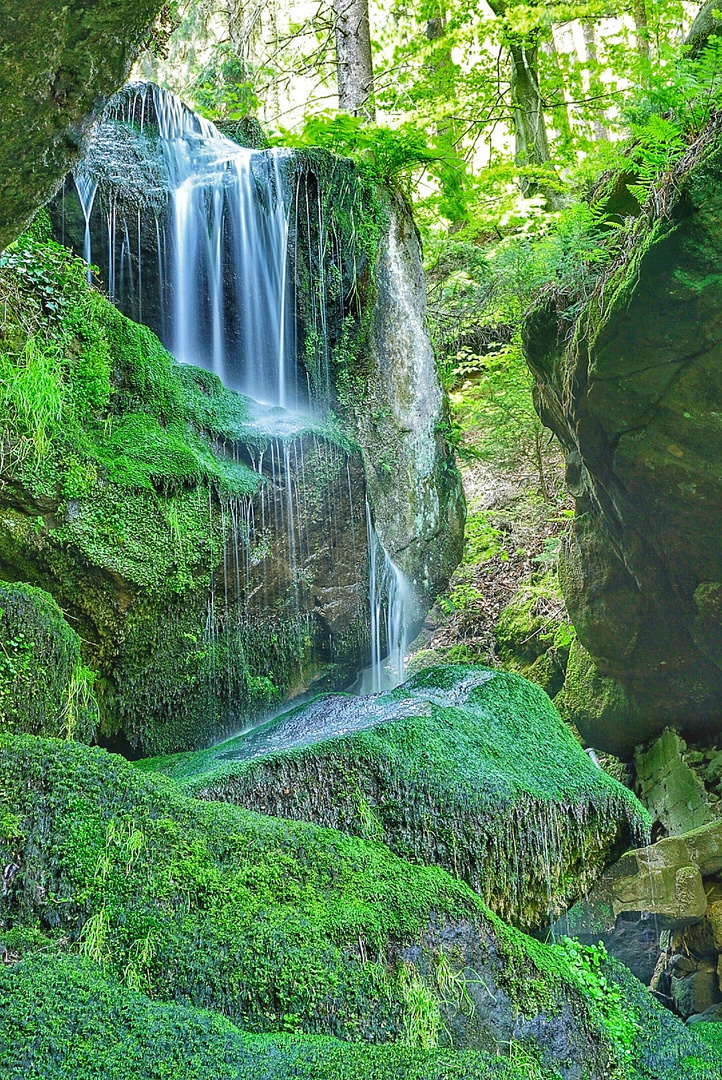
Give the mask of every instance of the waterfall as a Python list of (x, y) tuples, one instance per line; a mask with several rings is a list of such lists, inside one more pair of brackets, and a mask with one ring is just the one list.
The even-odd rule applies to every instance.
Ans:
[(91, 278), (90, 266), (92, 261), (91, 244), (90, 219), (98, 185), (97, 181), (86, 174), (79, 172), (74, 176), (74, 180), (84, 218), (85, 224), (83, 257), (88, 267), (86, 277), (90, 284)]
[[(226, 386), (264, 405), (303, 412), (331, 400), (328, 307), (335, 302), (340, 326), (345, 321), (342, 278), (326, 281), (325, 252), (329, 242), (320, 189), (284, 184), (286, 150), (254, 150), (240, 147), (173, 94), (153, 85), (128, 86), (110, 105), (104, 117), (105, 133), (73, 177), (81, 211), (77, 244), (85, 224), (83, 251), (86, 262), (107, 265), (107, 295), (126, 315), (149, 326), (179, 361), (214, 371)], [(347, 588), (338, 539), (344, 528), (332, 495), (348, 501), (354, 561), (364, 522), (356, 513), (349, 466), (343, 468), (335, 448), (307, 435), (310, 460), (304, 462), (304, 444), (292, 440), (308, 419), (257, 411), (264, 425), (254, 466), (262, 479), (255, 500), (222, 503), (220, 537), (214, 538), (213, 514), (209, 503), (211, 563), (216, 552), (222, 555), (222, 577), (212, 581), (206, 630), (214, 698), (225, 680), (229, 700), (235, 683), (232, 665), (248, 666), (255, 622), (283, 623), (283, 631), (273, 631), (268, 643), (277, 669), (293, 653), (303, 676), (314, 633), (312, 610), (318, 599), (309, 592), (317, 576), (318, 548), (328, 549), (322, 588)], [(403, 682), (408, 628), (414, 606), (411, 587), (377, 536), (367, 501), (366, 520), (369, 560), (370, 663), (359, 679), (359, 693), (378, 692)], [(303, 298), (296, 288), (296, 280), (308, 281), (313, 324), (302, 361), (296, 335)], [(364, 621), (361, 570), (351, 593), (360, 624)], [(329, 627), (323, 651), (331, 664), (340, 650)], [(322, 540), (309, 539), (309, 523), (322, 526)], [(313, 496), (316, 485), (322, 493), (318, 504)], [(305, 228), (307, 246), (297, 241)], [(266, 558), (273, 545), (277, 559)]]
[(370, 505), (366, 499), (366, 517), (369, 557), (369, 599), (371, 650), (370, 664), (361, 675), (357, 689), (360, 694), (374, 693), (393, 688), (404, 681), (407, 644), (408, 614), (412, 592), (410, 583), (392, 560), (380, 540), (373, 525)]
[[(283, 186), (282, 161), (288, 150), (253, 150), (240, 147), (207, 120), (188, 109), (176, 95), (150, 85), (120, 99), (111, 116), (142, 131), (148, 127), (151, 102), (158, 131), (157, 153), (167, 180), (166, 204), (159, 217), (156, 208), (147, 211), (149, 235), (156, 236), (157, 268), (155, 279), (161, 310), (149, 323), (177, 359), (213, 370), (225, 384), (264, 404), (294, 409), (306, 405), (299, 391), (293, 336), (293, 305), (290, 301), (288, 261), (289, 212)], [(140, 312), (151, 309), (140, 294), (142, 281), (148, 283), (154, 275), (141, 272), (141, 218), (129, 228), (123, 204), (123, 178), (117, 178), (117, 191), (105, 192), (107, 228), (109, 295), (125, 313), (140, 320)], [(99, 178), (86, 171), (73, 176), (86, 223), (85, 259), (90, 263), (90, 220)], [(131, 251), (131, 233), (137, 233), (137, 251)], [(137, 272), (131, 273), (131, 255), (137, 262)], [(116, 268), (116, 249), (120, 247), (120, 266)]]

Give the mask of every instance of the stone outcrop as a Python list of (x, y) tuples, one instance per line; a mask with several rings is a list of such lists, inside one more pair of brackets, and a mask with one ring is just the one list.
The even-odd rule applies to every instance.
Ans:
[(631, 757), (634, 747), (670, 726), (702, 738), (719, 729), (722, 712), (722, 547), (718, 535), (722, 500), (722, 402), (720, 244), (718, 223), (722, 199), (722, 151), (717, 120), (677, 168), (674, 179), (632, 228), (622, 255), (614, 261), (569, 334), (569, 323), (558, 314), (566, 299), (547, 296), (528, 317), (524, 331), (526, 357), (535, 377), (537, 410), (567, 450), (567, 482), (576, 502), (576, 516), (559, 564), (565, 601), (582, 646), (571, 653), (567, 704), (585, 740), (601, 749)]
[(448, 407), (438, 379), (436, 363), (426, 325), (426, 286), (419, 238), (408, 206), (398, 197), (389, 198), (389, 221), (376, 258), (374, 297), (370, 330), (368, 396), (364, 409), (355, 409), (355, 437), (360, 442), (367, 465), (367, 483), (379, 536), (392, 557), (413, 584), (421, 602), (414, 616), (420, 621), (460, 558), (465, 518), (465, 507), (460, 478), (446, 436), (449, 428)]
[[(530, 1057), (537, 1075), (562, 1080), (603, 1080), (623, 1070), (653, 1080), (685, 1080), (717, 1080), (719, 1061), (667, 1011), (660, 1008), (629, 974), (598, 957), (594, 965), (576, 947), (542, 943), (504, 925), (463, 882), (440, 870), (395, 857), (385, 845), (305, 823), (256, 814), (235, 806), (188, 797), (168, 778), (150, 776), (116, 756), (76, 744), (0, 734), (0, 790), (4, 791), (0, 866), (14, 868), (0, 885), (0, 1043), (9, 1047), (10, 1061), (46, 1076), (60, 1062), (75, 1077), (79, 1029), (92, 1034), (80, 1041), (82, 1061), (108, 1062), (104, 1078), (147, 1080), (143, 1053), (189, 1077), (285, 1077), (419, 1078), (528, 1078)], [(504, 1067), (512, 1046), (522, 1064)], [(292, 1028), (291, 1055), (283, 1034)]]
[[(682, 835), (666, 838), (648, 847), (628, 852), (594, 887), (587, 902), (570, 911), (566, 929), (591, 940), (601, 937), (613, 954), (644, 968), (637, 973), (684, 1018), (718, 1008), (722, 1000), (722, 823), (719, 819)], [(625, 926), (630, 946), (625, 940)]]
[(0, 123), (0, 250), (18, 235), (37, 209), (55, 193), (67, 171), (78, 158), (86, 132), (110, 95), (126, 80), (130, 67), (157, 11), (162, 7), (161, 0), (76, 0), (60, 4), (48, 0), (7, 0), (3, 7), (0, 35), (0, 99), (4, 103)]
[[(714, 821), (716, 817), (715, 809), (719, 804), (719, 797), (708, 791), (702, 777), (718, 756), (714, 751), (692, 750), (675, 732), (668, 730), (658, 740), (645, 750), (640, 749), (635, 756), (636, 787), (640, 799), (653, 816), (670, 835), (679, 835)], [(707, 766), (700, 776), (699, 765)]]

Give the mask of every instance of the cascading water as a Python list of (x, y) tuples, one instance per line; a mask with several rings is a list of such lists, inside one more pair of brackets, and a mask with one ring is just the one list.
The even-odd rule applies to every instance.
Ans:
[[(152, 111), (168, 188), (167, 203), (161, 215), (155, 214), (157, 281), (161, 310), (157, 325), (152, 325), (166, 346), (179, 360), (211, 369), (229, 386), (262, 403), (298, 410), (307, 403), (297, 375), (288, 266), (288, 209), (284, 195), (281, 164), (287, 150), (253, 150), (239, 147), (207, 120), (192, 112), (174, 94), (150, 85), (122, 98), (114, 118), (143, 130)], [(137, 250), (133, 251), (132, 229), (111, 198), (105, 208), (108, 231), (108, 293), (128, 315), (139, 317), (141, 301), (141, 222), (137, 222)], [(90, 218), (99, 178), (84, 170), (73, 177), (86, 221), (85, 259), (91, 263)], [(139, 267), (136, 275), (132, 272), (133, 258)]]
[(362, 672), (357, 691), (362, 694), (375, 693), (390, 689), (404, 681), (407, 645), (408, 615), (412, 593), (410, 584), (398, 567), (394, 564), (379, 538), (373, 524), (370, 505), (366, 500), (366, 517), (369, 557), (369, 599), (371, 642), (371, 664)]
[[(121, 94), (107, 113), (112, 151), (118, 128), (134, 131), (148, 157), (130, 183), (100, 155), (86, 159), (73, 178), (84, 220), (83, 254), (89, 266), (96, 246), (110, 298), (131, 318), (148, 323), (178, 360), (212, 370), (226, 385), (263, 404), (305, 413), (313, 400), (324, 410), (330, 395), (323, 247), (326, 242), (319, 191), (316, 205), (284, 190), (284, 151), (242, 149), (171, 93), (151, 85), (138, 85)], [(223, 511), (223, 594), (211, 594), (206, 633), (213, 657), (223, 644), (225, 677), (231, 687), (230, 656), (245, 654), (251, 608), (262, 597), (261, 610), (283, 611), (297, 630), (299, 655), (310, 636), (306, 580), (315, 556), (301, 527), (308, 529), (308, 508), (300, 508), (297, 470), (304, 472), (303, 451), (293, 441), (298, 424), (274, 417), (272, 432), (256, 466), (267, 483), (260, 488), (256, 508), (230, 505)], [(366, 520), (369, 560), (370, 663), (357, 686), (360, 693), (377, 692), (403, 682), (408, 616), (413, 607), (410, 586), (377, 537), (367, 501)], [(314, 341), (322, 353), (310, 378), (300, 372), (295, 285), (298, 270), (289, 258), (289, 219), (296, 238), (302, 225), (317, 241), (319, 306), (314, 308)], [(337, 508), (324, 498), (321, 510), (328, 533), (331, 581), (342, 571), (334, 557)], [(251, 564), (267, 546), (266, 529), (274, 535), (277, 555), (275, 572), (264, 557)], [(347, 470), (351, 531), (354, 536), (353, 494)], [(327, 648), (331, 660), (336, 646), (330, 635)], [(314, 262), (303, 270), (313, 278)], [(222, 677), (213, 667), (213, 683)]]

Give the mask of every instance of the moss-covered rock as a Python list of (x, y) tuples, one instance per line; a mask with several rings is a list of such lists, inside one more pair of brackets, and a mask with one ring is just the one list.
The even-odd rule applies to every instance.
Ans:
[[(123, 1016), (141, 1029), (134, 1046), (162, 1044), (169, 1023), (175, 1033), (185, 1030), (203, 1059), (205, 1030), (213, 1042), (231, 1030), (217, 1019), (162, 1008), (171, 1004), (211, 1009), (252, 1032), (330, 1033), (359, 1042), (403, 1041), (420, 1047), (452, 1042), (456, 1048), (507, 1048), (510, 1040), (567, 1080), (599, 1080), (643, 1055), (649, 1046), (640, 1025), (637, 1048), (629, 1036), (638, 1031), (639, 1004), (614, 992), (581, 952), (572, 964), (567, 953), (505, 927), (463, 883), (436, 869), (409, 865), (383, 846), (310, 825), (265, 818), (240, 808), (185, 798), (171, 780), (149, 776), (105, 751), (25, 736), (0, 736), (0, 857), (6, 869), (0, 904), (0, 936), (5, 964), (21, 966), (4, 976), (35, 1016), (40, 988), (36, 954), (51, 957), (78, 950), (100, 967), (111, 986), (89, 986), (102, 1000), (118, 1000), (118, 984), (145, 991), (155, 1004), (129, 994), (122, 998)], [(89, 1036), (103, 1020), (93, 1004), (80, 1018)], [(676, 1031), (674, 1019), (650, 1002), (655, 1021), (667, 1032)], [(13, 1029), (18, 1011), (3, 1012), (0, 1039)], [(78, 1005), (87, 1000), (84, 969), (77, 969)], [(685, 1059), (694, 1040), (680, 1039), (680, 1056)], [(54, 1012), (60, 1031), (72, 1012)], [(48, 961), (48, 978), (68, 977)], [(651, 1069), (643, 1076), (665, 1080), (668, 1074)], [(238, 1053), (239, 1043), (231, 1038), (229, 1053)], [(124, 1039), (132, 1035), (118, 1016)]]
[(21, 232), (37, 208), (50, 198), (79, 154), (85, 132), (107, 98), (125, 81), (137, 51), (161, 5), (161, 0), (131, 0), (120, 5), (114, 0), (73, 0), (60, 6), (46, 0), (10, 0), (4, 5), (0, 70), (0, 97), (4, 103), (0, 141), (0, 250)]
[(719, 542), (719, 516), (722, 505), (722, 452), (720, 354), (720, 206), (722, 202), (722, 149), (717, 118), (630, 228), (619, 257), (614, 259), (577, 321), (571, 342), (556, 299), (547, 296), (526, 321), (525, 353), (536, 378), (538, 411), (567, 449), (567, 481), (576, 501), (577, 515), (561, 556), (560, 578), (570, 616), (600, 678), (618, 683), (619, 714), (607, 724), (608, 710), (579, 708), (574, 718), (587, 741), (601, 749), (630, 757), (634, 748), (672, 726), (702, 739), (719, 730), (722, 702), (719, 585), (722, 580), (722, 548)]
[(423, 863), (435, 863), (470, 883), (501, 916), (524, 928), (540, 929), (583, 893), (620, 851), (631, 833), (644, 833), (646, 814), (628, 790), (595, 767), (566, 728), (545, 693), (514, 674), (472, 666), (434, 667), (418, 674), (393, 692), (364, 698), (322, 698), (211, 750), (145, 762), (142, 767), (162, 771), (182, 781), (186, 789), (198, 797), (232, 802), (268, 813), (315, 822), (387, 843), (396, 853)]
[(97, 721), (97, 704), (93, 695), (93, 675), (81, 662), (79, 637), (66, 621), (61, 610), (49, 594), (25, 584), (0, 581), (0, 728), (8, 731), (50, 736), (66, 735), (84, 741), (93, 737)]
[(83, 263), (35, 233), (7, 249), (0, 270), (12, 295), (0, 345), (0, 394), (5, 422), (0, 432), (5, 480), (0, 497), (0, 574), (45, 588), (59, 602), (83, 640), (83, 661), (96, 672), (101, 737), (157, 753), (206, 743), (316, 680), (334, 687), (354, 674), (368, 657), (368, 573), (362, 459), (334, 423), (280, 417), (223, 387), (216, 375), (176, 363), (148, 329), (128, 320), (86, 283)]
[[(328, 1037), (285, 1034), (269, 1036), (247, 1034), (221, 1015), (182, 1005), (160, 1004), (104, 975), (101, 969), (87, 960), (40, 957), (0, 969), (0, 1051), (4, 1080), (19, 1080), (33, 1073), (47, 1080), (68, 1080), (81, 1077), (85, 1080), (260, 1080), (370, 1080), (521, 1080), (529, 1080), (530, 1050), (521, 1043), (514, 1045), (518, 1066), (494, 1052), (427, 1050), (399, 1044), (380, 1046), (342, 1042)], [(535, 1080), (558, 1080), (559, 1073), (534, 1061)]]

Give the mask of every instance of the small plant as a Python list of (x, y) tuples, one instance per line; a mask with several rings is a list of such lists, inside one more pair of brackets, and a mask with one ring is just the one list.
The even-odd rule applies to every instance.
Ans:
[(82, 930), (80, 942), (80, 953), (102, 967), (106, 966), (110, 960), (110, 953), (108, 942), (110, 927), (107, 909), (104, 904), (96, 913), (89, 918)]
[(472, 1016), (476, 1008), (468, 992), (466, 976), (463, 969), (454, 971), (445, 954), (441, 951), (435, 959), (435, 975), (438, 988), (444, 1001), (458, 1008), (467, 1016)]
[[(604, 971), (609, 959), (604, 944), (585, 946), (573, 939), (563, 937), (554, 947), (561, 954), (569, 971), (600, 1021), (608, 1037), (627, 1062), (630, 1058), (641, 1026), (624, 996), (620, 987), (608, 978)], [(626, 1076), (627, 1071), (624, 1063), (616, 1075), (622, 1078)]]
[(150, 931), (145, 938), (138, 939), (131, 944), (128, 955), (128, 961), (124, 970), (124, 980), (129, 989), (149, 993), (150, 987), (149, 968), (155, 952), (153, 935)]
[(400, 972), (401, 992), (405, 1006), (404, 1027), (402, 1042), (406, 1045), (427, 1050), (434, 1049), (438, 1044), (443, 1025), (438, 999), (425, 984), (413, 964), (406, 962), (401, 965)]

